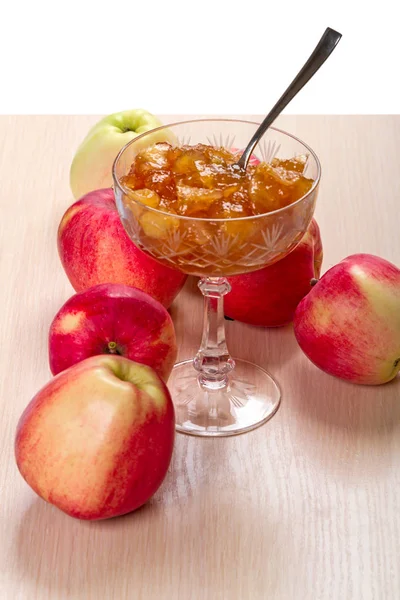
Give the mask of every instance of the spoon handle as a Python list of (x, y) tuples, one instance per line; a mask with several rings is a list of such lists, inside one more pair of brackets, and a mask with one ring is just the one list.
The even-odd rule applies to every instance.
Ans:
[(246, 168), (249, 159), (255, 147), (262, 136), (275, 120), (287, 105), (313, 76), (331, 54), (342, 36), (340, 33), (328, 27), (325, 31), (319, 42), (307, 61), (289, 86), (260, 125), (254, 134), (242, 155), (237, 164), (243, 168)]

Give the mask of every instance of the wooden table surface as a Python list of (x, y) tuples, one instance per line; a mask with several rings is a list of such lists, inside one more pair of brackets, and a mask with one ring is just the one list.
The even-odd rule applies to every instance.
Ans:
[[(280, 410), (270, 422), (253, 432), (234, 438), (207, 440), (177, 435), (173, 460), (165, 482), (149, 504), (134, 514), (110, 521), (89, 523), (72, 519), (36, 497), (21, 478), (14, 463), (13, 440), (17, 421), (27, 402), (50, 377), (47, 359), (47, 330), (56, 311), (73, 292), (62, 269), (56, 250), (56, 231), (59, 220), (72, 199), (68, 182), (69, 165), (78, 143), (98, 117), (0, 117), (0, 258), (1, 372), (0, 387), (0, 600), (56, 600), (68, 598), (90, 600), (201, 600), (396, 600), (400, 598), (400, 378), (385, 386), (370, 388), (350, 385), (325, 375), (310, 364), (297, 347), (291, 326), (276, 330), (256, 329), (234, 321), (226, 324), (231, 353), (269, 368), (281, 382), (284, 396)], [(289, 116), (280, 118), (280, 126), (305, 139), (319, 154), (324, 169), (317, 213), (325, 249), (324, 270), (351, 253), (360, 251), (378, 254), (400, 265), (400, 182), (399, 171), (400, 117)], [(181, 359), (193, 356), (201, 334), (201, 298), (191, 280), (173, 306)]]

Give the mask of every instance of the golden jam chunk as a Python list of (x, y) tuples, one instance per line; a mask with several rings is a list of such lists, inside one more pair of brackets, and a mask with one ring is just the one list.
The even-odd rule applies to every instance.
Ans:
[[(229, 219), (264, 214), (288, 206), (306, 194), (312, 186), (313, 180), (303, 174), (307, 157), (299, 156), (284, 160), (275, 158), (269, 163), (249, 164), (246, 170), (241, 169), (236, 163), (240, 155), (227, 149), (201, 144), (190, 146), (174, 147), (167, 143), (158, 143), (140, 152), (136, 157), (128, 174), (122, 178), (123, 185), (130, 190), (129, 196), (142, 204), (169, 213), (191, 217), (215, 219)], [(148, 227), (152, 227), (150, 216)]]

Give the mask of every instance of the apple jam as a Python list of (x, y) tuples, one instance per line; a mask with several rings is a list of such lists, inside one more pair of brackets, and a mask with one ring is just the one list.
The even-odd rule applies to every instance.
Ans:
[[(312, 217), (315, 195), (304, 205), (293, 204), (310, 190), (314, 181), (303, 174), (308, 157), (301, 155), (285, 160), (275, 158), (269, 163), (259, 161), (253, 158), (245, 171), (236, 165), (240, 152), (201, 144), (176, 147), (166, 143), (158, 143), (137, 153), (129, 172), (120, 180), (124, 187), (125, 224), (130, 235), (137, 245), (163, 264), (193, 275), (227, 276), (259, 269), (285, 256), (303, 236)], [(288, 207), (284, 213), (271, 212), (284, 207)]]
[(130, 191), (129, 197), (143, 204), (172, 214), (190, 217), (216, 219), (228, 219), (253, 216), (267, 213), (288, 206), (306, 194), (312, 186), (313, 180), (303, 174), (307, 158), (303, 155), (286, 160), (275, 158), (269, 163), (263, 162), (249, 164), (246, 170), (242, 169), (235, 164), (240, 156), (240, 152), (236, 153), (227, 149), (201, 144), (190, 146), (174, 147), (167, 143), (158, 143), (140, 152), (136, 157), (128, 173), (121, 181)]

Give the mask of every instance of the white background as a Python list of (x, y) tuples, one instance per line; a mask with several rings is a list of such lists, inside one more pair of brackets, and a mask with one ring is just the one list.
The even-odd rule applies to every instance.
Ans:
[(341, 0), (180, 0), (80, 1), (58, 2), (53, 0), (9, 1), (0, 8), (0, 42), (1, 70), (0, 113), (103, 114), (141, 107), (155, 113), (214, 114), (265, 113), (280, 95), (305, 61), (327, 26), (341, 31), (343, 38), (326, 64), (287, 109), (287, 113), (400, 113), (400, 28), (397, 1)]

